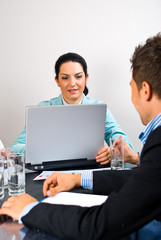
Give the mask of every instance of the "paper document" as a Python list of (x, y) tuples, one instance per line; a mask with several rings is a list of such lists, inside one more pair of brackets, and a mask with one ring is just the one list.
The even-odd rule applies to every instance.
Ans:
[(108, 196), (102, 195), (87, 194), (81, 193), (66, 192), (63, 192), (59, 193), (54, 196), (49, 197), (43, 200), (42, 203), (45, 202), (45, 203), (56, 204), (72, 205), (76, 205), (84, 207), (89, 207), (93, 206), (100, 205), (106, 201), (107, 197)]
[(85, 171), (98, 171), (109, 170), (112, 168), (98, 168), (100, 169), (96, 169), (80, 170), (71, 170), (67, 171), (69, 170), (63, 171), (44, 171), (36, 177), (32, 180), (44, 180), (48, 178), (52, 173), (57, 172), (72, 174), (77, 174), (81, 173)]

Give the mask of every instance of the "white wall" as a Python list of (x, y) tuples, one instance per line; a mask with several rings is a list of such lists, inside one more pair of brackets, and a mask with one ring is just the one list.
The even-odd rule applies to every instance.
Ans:
[(138, 135), (142, 128), (139, 117), (130, 101), (131, 91), (129, 85), (131, 75), (129, 58), (130, 58), (137, 44), (146, 40), (149, 36), (153, 36), (161, 30), (161, 0), (85, 0), (0, 0), (0, 105), (0, 136), (2, 140), (7, 147), (11, 145), (22, 129), (25, 123), (25, 107), (28, 105), (34, 105), (41, 101), (57, 96), (60, 92), (54, 81), (54, 63), (60, 55), (70, 51), (76, 52), (80, 54), (87, 60), (90, 77), (88, 85), (90, 93), (89, 96), (98, 99), (104, 100), (124, 131), (127, 132), (134, 145), (136, 152), (140, 149), (141, 145), (137, 139)]

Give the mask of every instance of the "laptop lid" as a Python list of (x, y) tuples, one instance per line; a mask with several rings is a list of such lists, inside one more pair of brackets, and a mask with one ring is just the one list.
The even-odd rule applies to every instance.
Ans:
[(37, 166), (34, 168), (42, 169), (48, 165), (45, 169), (49, 169), (57, 163), (58, 165), (64, 167), (67, 162), (72, 168), (72, 166), (81, 164), (81, 162), (86, 162), (87, 165), (93, 163), (87, 160), (93, 160), (95, 163), (95, 157), (98, 151), (104, 144), (105, 125), (106, 117), (106, 104), (81, 104), (79, 105), (67, 105), (45, 106), (30, 106), (26, 108), (26, 164)]

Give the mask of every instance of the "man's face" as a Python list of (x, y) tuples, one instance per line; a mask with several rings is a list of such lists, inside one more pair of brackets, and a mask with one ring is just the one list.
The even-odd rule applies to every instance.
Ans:
[(142, 122), (144, 124), (146, 124), (145, 119), (145, 114), (143, 102), (142, 93), (142, 89), (140, 89), (140, 92), (138, 89), (136, 83), (133, 78), (133, 76), (130, 83), (130, 84), (132, 92), (131, 94), (131, 98), (132, 102), (134, 105), (136, 110), (139, 114)]
[(138, 109), (137, 105), (138, 106), (139, 99), (140, 95), (139, 97), (139, 93), (135, 80), (134, 82), (133, 76), (130, 83), (131, 89), (132, 90), (131, 97), (132, 103), (133, 103), (137, 111), (138, 111), (137, 108)]

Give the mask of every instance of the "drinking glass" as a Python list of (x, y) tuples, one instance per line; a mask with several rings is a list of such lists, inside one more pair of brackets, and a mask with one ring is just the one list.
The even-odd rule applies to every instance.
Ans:
[(24, 157), (24, 153), (10, 153), (7, 155), (8, 163), (8, 192), (10, 196), (15, 196), (19, 195), (23, 193), (25, 193), (25, 170)]
[(124, 169), (124, 141), (122, 137), (116, 138), (117, 137), (113, 138), (110, 138), (110, 145), (111, 161), (111, 170), (119, 170)]

